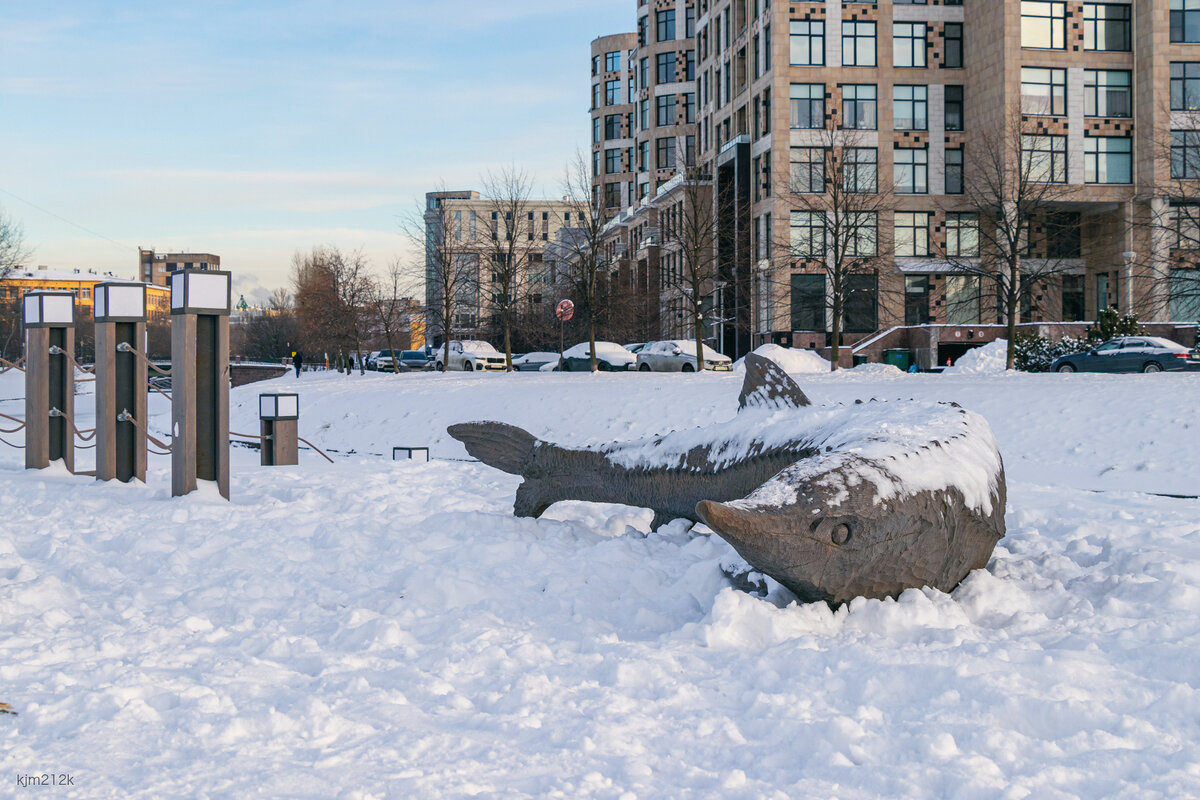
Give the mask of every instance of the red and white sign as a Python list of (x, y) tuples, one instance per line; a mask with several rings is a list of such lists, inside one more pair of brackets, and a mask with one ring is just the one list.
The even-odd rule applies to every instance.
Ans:
[(564, 299), (557, 304), (555, 312), (558, 319), (563, 322), (569, 321), (573, 317), (574, 309), (574, 304), (569, 299)]

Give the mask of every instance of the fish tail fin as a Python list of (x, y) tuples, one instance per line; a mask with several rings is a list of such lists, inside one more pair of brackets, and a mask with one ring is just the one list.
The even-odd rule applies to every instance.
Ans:
[(744, 359), (745, 376), (739, 399), (739, 410), (749, 407), (774, 408), (781, 409), (805, 407), (812, 403), (796, 382), (775, 362), (751, 352)]
[(463, 443), (471, 456), (490, 466), (511, 474), (523, 475), (533, 456), (533, 452), (539, 441), (535, 436), (518, 427), (496, 422), (473, 422), (450, 425), (447, 430), (452, 437)]

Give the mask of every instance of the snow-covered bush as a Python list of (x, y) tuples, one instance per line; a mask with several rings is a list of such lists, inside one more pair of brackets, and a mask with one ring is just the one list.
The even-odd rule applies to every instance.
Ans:
[(1070, 337), (1066, 337), (1056, 343), (1036, 333), (1019, 334), (1016, 340), (1014, 358), (1016, 370), (1028, 372), (1047, 372), (1055, 359), (1063, 356), (1090, 350), (1095, 345), (1089, 340)]

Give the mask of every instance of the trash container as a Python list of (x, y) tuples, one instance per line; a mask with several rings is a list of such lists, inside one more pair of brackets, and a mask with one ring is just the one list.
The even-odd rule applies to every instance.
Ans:
[(864, 364), (868, 363), (868, 358), (867, 354), (853, 354), (852, 359), (852, 363), (854, 367)]
[(911, 363), (911, 358), (910, 351), (906, 349), (889, 349), (884, 351), (884, 363), (893, 365), (903, 371), (907, 371)]

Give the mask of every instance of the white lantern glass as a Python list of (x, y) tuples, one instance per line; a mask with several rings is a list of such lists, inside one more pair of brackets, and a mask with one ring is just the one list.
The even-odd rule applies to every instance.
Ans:
[(188, 305), (192, 308), (228, 310), (229, 296), (229, 275), (214, 274), (189, 273), (185, 275), (188, 282)]
[(260, 419), (272, 419), (276, 417), (276, 408), (277, 404), (275, 395), (260, 395)]
[(24, 299), (24, 318), (25, 324), (41, 324), (39, 296), (35, 295), (26, 295)]
[(298, 417), (298, 396), (294, 395), (278, 395), (276, 401), (276, 414), (280, 417)]
[(181, 272), (177, 272), (171, 275), (171, 280), (170, 284), (171, 292), (171, 309), (182, 309), (184, 306), (184, 274)]
[[(108, 286), (103, 294), (107, 299), (107, 316), (116, 317), (145, 317), (144, 288), (139, 285), (130, 285), (128, 286)], [(98, 304), (97, 309), (97, 316), (104, 315)]]
[(61, 325), (68, 326), (74, 324), (74, 298), (69, 295), (48, 294), (43, 296), (42, 303), (42, 322), (49, 325)]

